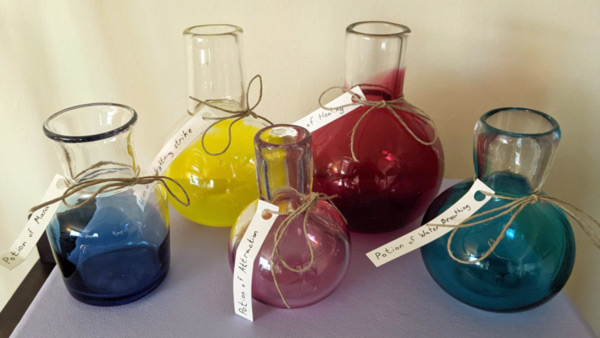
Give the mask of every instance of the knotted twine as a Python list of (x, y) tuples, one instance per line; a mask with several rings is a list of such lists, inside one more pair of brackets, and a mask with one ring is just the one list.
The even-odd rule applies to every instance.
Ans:
[[(119, 178), (102, 178), (85, 180), (74, 184), (68, 187), (61, 196), (49, 200), (33, 207), (29, 210), (30, 214), (44, 207), (60, 201), (68, 208), (77, 208), (91, 201), (101, 193), (114, 191), (125, 188), (129, 186), (140, 185), (145, 185), (157, 182), (163, 185), (167, 191), (176, 201), (185, 206), (189, 206), (190, 202), (189, 196), (181, 184), (169, 177), (157, 175), (145, 176), (139, 176), (139, 166), (133, 177)], [(71, 204), (66, 201), (68, 197), (95, 185), (101, 185), (98, 189), (88, 197), (79, 203)], [(129, 167), (123, 164), (109, 161), (101, 161), (84, 170), (73, 178), (76, 179), (85, 173), (104, 165), (113, 164)], [(174, 183), (185, 195), (186, 202), (183, 202), (168, 186), (167, 181)]]
[[(600, 222), (581, 209), (569, 203), (554, 197), (543, 195), (539, 192), (535, 192), (530, 195), (518, 198), (495, 194), (484, 191), (478, 191), (491, 198), (496, 198), (511, 201), (505, 205), (472, 215), (464, 220), (459, 225), (439, 224), (434, 225), (454, 228), (449, 237), (447, 243), (447, 252), (452, 259), (463, 264), (475, 264), (485, 259), (492, 254), (504, 237), (508, 229), (519, 214), (527, 205), (542, 202), (549, 203), (559, 208), (574, 220), (596, 247), (600, 249), (600, 236), (594, 232), (591, 226), (574, 213), (580, 213), (600, 228)], [(480, 257), (474, 260), (463, 260), (453, 255), (451, 248), (451, 244), (455, 234), (459, 229), (474, 226), (491, 221), (510, 213), (511, 217), (503, 227), (500, 233), (495, 240), (491, 239), (491, 244), (488, 250)], [(498, 213), (479, 220), (483, 216), (489, 215), (498, 211)]]
[[(246, 108), (241, 110), (231, 110), (212, 104), (208, 101), (201, 100), (190, 96), (188, 97), (193, 100), (198, 103), (197, 104), (194, 110), (197, 111), (201, 105), (205, 105), (209, 107), (229, 114), (229, 116), (217, 117), (202, 117), (203, 119), (216, 121), (206, 129), (202, 135), (201, 142), (204, 152), (212, 156), (217, 156), (226, 152), (230, 147), (232, 140), (232, 128), (235, 123), (249, 116), (250, 116), (256, 119), (261, 119), (271, 125), (274, 125), (271, 121), (253, 111), (262, 100), (262, 77), (259, 75), (255, 75), (251, 80), (248, 85), (246, 93)], [(228, 120), (233, 119), (228, 128), (228, 140), (227, 144), (223, 150), (215, 153), (208, 151), (205, 144), (205, 138), (209, 131), (217, 124), (222, 121)], [(250, 107), (249, 102), (249, 94), (253, 83), (257, 78), (259, 81), (259, 97), (255, 104)], [(188, 110), (188, 114), (192, 115), (196, 114)]]
[[(319, 104), (322, 109), (329, 110), (336, 110), (342, 108), (356, 105), (357, 103), (366, 106), (371, 106), (361, 116), (355, 124), (352, 130), (350, 141), (350, 148), (352, 157), (354, 161), (359, 162), (354, 150), (355, 136), (358, 127), (365, 117), (372, 111), (377, 108), (386, 108), (400, 123), (411, 136), (418, 142), (426, 146), (431, 146), (436, 143), (438, 136), (438, 132), (434, 122), (426, 113), (411, 105), (402, 96), (398, 98), (391, 100), (370, 101), (362, 98), (357, 94), (341, 86), (335, 86), (327, 89), (319, 96)], [(401, 116), (395, 110), (401, 110), (419, 117), (425, 121), (434, 130), (434, 136), (432, 140), (428, 141), (421, 138), (408, 126)], [(334, 107), (326, 107), (323, 102), (323, 98), (329, 91), (339, 89), (346, 93), (350, 93), (354, 102)]]
[[(279, 215), (288, 215), (279, 225), (275, 231), (274, 236), (274, 245), (269, 260), (270, 262), (271, 272), (275, 286), (283, 302), (288, 309), (291, 308), (287, 302), (279, 286), (275, 272), (274, 265), (275, 256), (277, 256), (285, 268), (292, 272), (301, 273), (308, 271), (314, 264), (314, 251), (311, 244), (307, 229), (307, 221), (311, 211), (320, 200), (324, 200), (329, 201), (331, 206), (341, 215), (344, 222), (347, 222), (337, 207), (330, 201), (338, 196), (337, 195), (329, 196), (325, 194), (314, 192), (304, 195), (293, 189), (291, 190), (300, 195), (301, 205), (290, 213), (282, 213), (269, 210), (268, 212)], [(310, 255), (310, 262), (305, 266), (297, 269), (289, 265), (282, 257), (279, 250), (279, 245), (288, 228), (293, 221), (302, 214), (304, 214), (303, 225), (302, 229)]]

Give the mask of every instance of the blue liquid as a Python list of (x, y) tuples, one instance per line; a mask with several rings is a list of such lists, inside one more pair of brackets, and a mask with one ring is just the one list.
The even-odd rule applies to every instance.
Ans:
[[(154, 206), (149, 203), (142, 209), (138, 204), (136, 198), (130, 191), (114, 194), (108, 194), (89, 202), (78, 208), (69, 209), (62, 205), (47, 230), (55, 258), (61, 270), (65, 284), (71, 295), (82, 302), (94, 305), (116, 305), (128, 303), (141, 298), (159, 285), (166, 276), (169, 266), (170, 251), (169, 242), (169, 231), (163, 218)], [(70, 203), (76, 203), (78, 199), (74, 198)]]
[[(575, 255), (575, 242), (570, 224), (562, 211), (550, 204), (538, 202), (525, 207), (509, 228), (504, 238), (494, 252), (483, 261), (470, 265), (458, 263), (448, 255), (447, 248), (448, 234), (422, 248), (421, 253), (426, 266), (434, 280), (448, 293), (459, 300), (472, 306), (491, 311), (518, 311), (537, 306), (550, 299), (563, 288), (569, 277), (573, 267)], [(489, 249), (491, 239), (496, 239), (502, 228), (510, 218), (510, 214), (471, 228), (459, 229), (454, 237), (451, 248), (456, 257), (465, 260), (479, 258)], [(472, 179), (459, 183), (445, 191), (433, 201), (424, 217), (424, 224), (446, 210), (468, 191), (472, 184)], [(529, 194), (527, 183), (520, 177), (499, 173), (484, 182), (501, 194), (520, 198)], [(506, 200), (492, 198), (479, 212), (489, 210), (507, 204)]]

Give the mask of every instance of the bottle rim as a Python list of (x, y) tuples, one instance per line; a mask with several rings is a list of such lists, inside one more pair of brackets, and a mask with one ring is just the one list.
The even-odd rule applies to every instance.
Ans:
[[(275, 124), (263, 128), (258, 131), (255, 135), (255, 144), (264, 147), (264, 146), (281, 148), (296, 147), (300, 144), (307, 142), (310, 142), (311, 136), (309, 131), (305, 128), (301, 126), (289, 124)], [(278, 143), (270, 142), (264, 139), (263, 136), (265, 133), (276, 128), (292, 129), (295, 130), (298, 136), (293, 142), (285, 143)]]
[[(205, 24), (203, 25), (197, 25), (186, 28), (183, 32), (184, 35), (195, 36), (214, 36), (229, 35), (237, 33), (243, 33), (243, 29), (239, 26), (231, 24)], [(200, 29), (202, 31), (196, 31)]]
[[(551, 116), (538, 110), (520, 107), (503, 107), (491, 110), (481, 116), (479, 121), (492, 131), (501, 134), (507, 135), (513, 137), (518, 137), (522, 138), (531, 137), (538, 137), (560, 132), (560, 127), (557, 121)], [(494, 126), (487, 120), (493, 116), (507, 111), (511, 112), (518, 111), (524, 113), (537, 115), (549, 123), (549, 127), (546, 131), (526, 133), (528, 132), (517, 132), (501, 128), (502, 127)]]
[[(361, 21), (350, 24), (346, 29), (347, 34), (348, 33), (372, 37), (392, 37), (397, 36), (399, 37), (411, 33), (411, 29), (407, 26), (404, 25), (386, 21)], [(392, 31), (388, 33), (380, 33), (364, 31), (359, 30), (360, 26), (364, 26), (365, 25), (376, 25), (379, 27), (389, 26), (387, 27), (392, 28), (398, 29), (398, 31)]]
[[(53, 114), (44, 122), (43, 127), (44, 134), (51, 139), (67, 143), (75, 143), (95, 141), (112, 137), (130, 128), (136, 123), (138, 116), (136, 111), (132, 108), (126, 105), (115, 103), (101, 102), (78, 105), (63, 109)], [(108, 130), (103, 132), (89, 135), (67, 135), (63, 133), (56, 132), (52, 130), (51, 124), (58, 119), (70, 113), (74, 113), (83, 108), (96, 107), (117, 107), (129, 112), (131, 115), (127, 120)]]

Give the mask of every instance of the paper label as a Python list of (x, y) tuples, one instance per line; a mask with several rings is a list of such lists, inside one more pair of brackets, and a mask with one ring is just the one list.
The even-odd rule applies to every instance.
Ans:
[(191, 118), (168, 140), (152, 162), (150, 167), (153, 173), (160, 175), (165, 171), (172, 162), (182, 151), (186, 149), (189, 144), (201, 136), (205, 121), (202, 117), (207, 114), (213, 116), (215, 115), (214, 111), (208, 106), (204, 106)]
[[(360, 106), (360, 104), (357, 104), (333, 110), (328, 110), (321, 108), (318, 109), (295, 122), (292, 124), (304, 127), (312, 132), (328, 124), (345, 115)], [(325, 105), (327, 107), (336, 107), (352, 103), (352, 95), (349, 93), (345, 93)], [(363, 93), (360, 88), (357, 86), (351, 89), (351, 91), (358, 95), (363, 99), (365, 98)]]
[[(201, 136), (205, 122), (202, 117), (207, 115), (211, 116), (215, 116), (214, 111), (209, 106), (204, 106), (195, 114), (181, 127), (175, 133), (165, 144), (151, 163), (152, 174), (162, 175), (164, 172), (180, 153), (187, 148), (190, 144)], [(138, 204), (143, 210), (149, 195), (152, 190), (153, 185), (134, 188), (134, 195), (136, 196)]]
[[(0, 264), (6, 268), (12, 270), (26, 260), (26, 259), (33, 250), (49, 224), (61, 203), (60, 201), (40, 209), (32, 213), (24, 228), (10, 248), (8, 252), (4, 253), (0, 256)], [(59, 175), (55, 175), (50, 185), (43, 196), (41, 203), (61, 195), (66, 189), (63, 182), (63, 177)]]
[(271, 214), (268, 216), (263, 217), (263, 210), (279, 211), (279, 207), (259, 199), (256, 211), (236, 251), (233, 280), (234, 306), (236, 314), (253, 322), (252, 299), (252, 280), (254, 263), (262, 245), (273, 224), (278, 215)]
[(438, 226), (438, 224), (447, 225), (458, 225), (467, 218), (474, 214), (484, 205), (488, 202), (491, 197), (484, 195), (483, 200), (478, 201), (474, 198), (477, 191), (485, 191), (493, 194), (494, 191), (478, 179), (473, 184), (469, 191), (463, 196), (453, 205), (440, 215), (429, 222), (403, 236), (365, 254), (377, 268), (378, 267), (395, 259), (405, 254), (421, 247), (435, 240), (452, 231), (453, 227)]

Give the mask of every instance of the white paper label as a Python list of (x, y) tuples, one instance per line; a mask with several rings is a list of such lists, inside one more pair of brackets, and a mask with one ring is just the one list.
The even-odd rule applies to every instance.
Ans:
[[(328, 110), (320, 108), (302, 118), (294, 123), (293, 124), (304, 127), (312, 132), (328, 124), (345, 115), (361, 105), (358, 104), (332, 110)], [(336, 107), (352, 103), (352, 95), (349, 93), (345, 93), (325, 105), (327, 107)], [(351, 91), (358, 95), (363, 99), (365, 98), (363, 93), (360, 88), (357, 86), (351, 89)]]
[(491, 197), (484, 195), (484, 199), (478, 202), (475, 198), (476, 191), (483, 191), (494, 194), (494, 191), (478, 179), (473, 184), (469, 191), (463, 196), (453, 205), (440, 215), (429, 222), (407, 234), (380, 247), (365, 254), (377, 268), (378, 267), (395, 259), (405, 254), (421, 247), (435, 240), (452, 231), (453, 227), (438, 226), (438, 224), (447, 225), (458, 225), (473, 214), (489, 201)]
[(253, 322), (252, 299), (252, 280), (254, 263), (262, 245), (273, 224), (278, 216), (273, 214), (267, 219), (263, 218), (263, 210), (279, 211), (279, 207), (259, 199), (256, 211), (236, 251), (233, 280), (234, 306), (236, 314)]
[(150, 167), (153, 173), (158, 173), (159, 176), (164, 172), (176, 157), (193, 141), (200, 137), (203, 130), (203, 125), (205, 121), (202, 117), (206, 115), (215, 116), (215, 112), (208, 106), (204, 106), (191, 118), (168, 140), (152, 162)]
[[(26, 260), (26, 259), (36, 246), (37, 242), (43, 234), (56, 211), (61, 203), (60, 201), (42, 208), (32, 213), (24, 228), (10, 248), (8, 252), (4, 253), (0, 256), (0, 264), (9, 270), (13, 269)], [(42, 198), (42, 202), (61, 196), (66, 189), (62, 181), (63, 177), (56, 174)], [(59, 188), (59, 182), (61, 183)]]
[[(200, 137), (202, 133), (204, 121), (203, 116), (215, 116), (214, 112), (209, 106), (204, 106), (185, 123), (165, 144), (151, 163), (152, 174), (162, 175), (164, 172), (180, 153), (188, 147), (188, 145)], [(150, 194), (152, 185), (139, 188), (134, 187), (134, 195), (136, 196), (138, 204), (143, 210)]]

